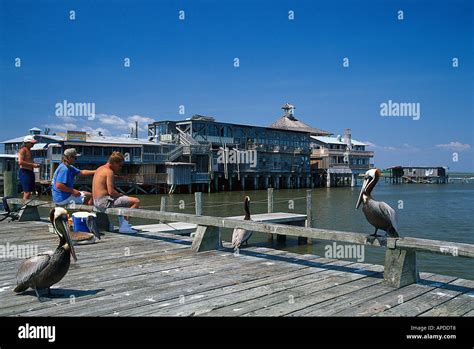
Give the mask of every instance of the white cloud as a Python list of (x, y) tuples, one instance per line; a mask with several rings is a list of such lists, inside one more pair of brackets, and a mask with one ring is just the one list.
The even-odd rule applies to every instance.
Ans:
[(129, 117), (126, 119), (130, 122), (134, 122), (137, 121), (142, 124), (146, 124), (147, 125), (154, 122), (155, 120), (152, 118), (147, 117), (138, 115), (134, 115)]
[(377, 146), (373, 143), (369, 141), (364, 141), (363, 143), (367, 144), (365, 145), (371, 147), (375, 147)]
[(42, 126), (49, 128), (53, 131), (60, 131), (75, 130), (79, 127), (75, 124), (71, 123), (66, 123), (62, 124), (46, 124)]
[(415, 153), (420, 151), (421, 149), (415, 146), (405, 143), (399, 146), (392, 146), (378, 145), (373, 143), (369, 141), (364, 141), (365, 144), (372, 149), (367, 149), (369, 150), (385, 152), (396, 152), (411, 153)]
[(86, 126), (81, 128), (81, 131), (85, 131), (91, 135), (96, 136), (101, 132), (103, 136), (110, 136), (112, 135), (110, 131), (107, 129), (99, 127), (95, 128), (88, 126)]
[(452, 142), (445, 144), (440, 144), (436, 145), (436, 147), (451, 151), (462, 151), (470, 149), (472, 147), (468, 144), (464, 144), (460, 142), (456, 141), (452, 141)]
[(135, 128), (135, 122), (138, 122), (138, 128), (140, 132), (146, 132), (148, 128), (148, 124), (153, 123), (155, 120), (151, 118), (138, 115), (134, 115), (127, 118), (128, 122), (129, 120), (128, 126), (129, 130), (131, 128)]
[(398, 151), (401, 149), (396, 147), (390, 146), (383, 146), (377, 145), (369, 141), (365, 141), (362, 143), (364, 143), (368, 146), (374, 149), (374, 150), (389, 151)]
[(122, 117), (115, 115), (102, 113), (100, 114), (96, 114), (95, 119), (89, 120), (86, 118), (76, 118), (67, 116), (63, 117), (54, 116), (54, 118), (59, 121), (57, 124), (51, 124), (43, 125), (44, 127), (48, 127), (54, 131), (80, 130), (88, 132), (93, 135), (97, 135), (99, 131), (104, 135), (120, 135), (125, 134), (129, 135), (130, 130), (135, 127), (135, 122), (138, 122), (139, 126), (139, 133), (147, 132), (147, 125), (156, 121), (152, 118), (139, 115), (133, 115), (126, 117)]
[(63, 122), (75, 122), (79, 119), (78, 117), (66, 116), (55, 116)]
[(76, 129), (77, 127), (77, 125), (72, 123), (65, 123), (64, 126), (65, 128), (70, 129)]
[(115, 115), (103, 114), (98, 114), (97, 116), (96, 114), (96, 119), (101, 123), (107, 125), (109, 125), (116, 128), (128, 128), (128, 124), (127, 123), (124, 119), (120, 117)]

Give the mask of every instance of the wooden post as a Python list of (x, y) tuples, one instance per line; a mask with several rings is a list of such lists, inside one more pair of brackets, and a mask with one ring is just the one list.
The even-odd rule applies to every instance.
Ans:
[(412, 250), (395, 248), (387, 248), (385, 257), (384, 276), (384, 281), (387, 285), (398, 288), (403, 287), (410, 284), (415, 283), (419, 280), (419, 274), (417, 268), (416, 251)]
[(219, 190), (218, 185), (219, 179), (218, 181), (218, 176), (216, 173), (214, 176), (214, 191), (217, 193)]
[[(273, 188), (268, 188), (267, 191), (267, 212), (269, 213), (273, 213)], [(269, 234), (268, 237), (268, 241), (266, 242), (272, 243), (274, 238), (274, 235), (276, 234)]]
[(202, 214), (202, 193), (200, 192), (195, 192), (195, 213), (197, 216), (201, 216)]
[[(307, 218), (305, 222), (305, 227), (312, 227), (312, 192), (311, 190), (307, 190), (306, 193), (306, 212)], [(302, 242), (303, 243), (312, 244), (312, 239), (310, 238), (306, 238), (306, 241)]]
[(267, 190), (268, 208), (268, 213), (273, 213), (273, 188), (268, 188)]
[(164, 194), (161, 198), (160, 206), (160, 210), (161, 212), (165, 212), (166, 210), (166, 203), (167, 199), (165, 195)]
[(198, 225), (192, 245), (192, 249), (195, 253), (219, 249), (221, 245), (220, 232), (219, 227), (209, 226), (204, 226)]
[(17, 195), (17, 184), (16, 175), (15, 171), (5, 171), (3, 175), (4, 192), (4, 196), (12, 197), (16, 197)]

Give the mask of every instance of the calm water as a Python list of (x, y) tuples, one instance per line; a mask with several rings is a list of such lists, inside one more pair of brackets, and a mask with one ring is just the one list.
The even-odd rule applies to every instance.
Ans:
[[(400, 235), (415, 237), (469, 243), (474, 243), (474, 184), (444, 184), (440, 185), (408, 184), (386, 184), (381, 181), (374, 190), (373, 197), (377, 200), (384, 201), (394, 208), (398, 208), (400, 199), (403, 203), (403, 209), (397, 209)], [(343, 187), (345, 188), (317, 188), (313, 190), (313, 227), (373, 234), (374, 228), (367, 223), (361, 209), (354, 210), (360, 188)], [(222, 216), (243, 215), (243, 197), (248, 194), (251, 198), (251, 214), (267, 212), (267, 194), (265, 190), (260, 191), (230, 192), (203, 194), (203, 215)], [(423, 271), (474, 279), (474, 260), (426, 253), (418, 253), (419, 269)], [(305, 198), (306, 189), (274, 190), (274, 212), (291, 212), (305, 214), (306, 208)], [(299, 253), (312, 253), (323, 257), (325, 253), (325, 247), (329, 242), (315, 240), (312, 245), (298, 245), (296, 238), (288, 237), (285, 245), (278, 245), (274, 242), (273, 247)], [(194, 213), (194, 195), (174, 194), (168, 198), (169, 211), (188, 213)], [(365, 247), (365, 263), (383, 264), (385, 249)], [(143, 208), (159, 210), (161, 195), (142, 195), (141, 199)], [(254, 233), (250, 241), (251, 244), (269, 245), (266, 234)], [(133, 218), (132, 224), (148, 224), (153, 222)], [(230, 241), (231, 231), (223, 231), (223, 240)], [(294, 200), (294, 209), (290, 209), (288, 200)], [(179, 207), (180, 203), (185, 205), (183, 209)]]

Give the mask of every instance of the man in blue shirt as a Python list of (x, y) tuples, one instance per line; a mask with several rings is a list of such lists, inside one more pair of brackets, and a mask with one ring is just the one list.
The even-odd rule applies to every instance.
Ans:
[(74, 148), (70, 148), (65, 150), (63, 155), (62, 162), (55, 171), (52, 182), (52, 193), (53, 201), (58, 205), (65, 205), (73, 203), (80, 204), (92, 205), (92, 194), (89, 192), (74, 190), (74, 180), (77, 175), (86, 176), (91, 176), (95, 174), (95, 170), (80, 170), (74, 166), (75, 163), (78, 156), (80, 156)]

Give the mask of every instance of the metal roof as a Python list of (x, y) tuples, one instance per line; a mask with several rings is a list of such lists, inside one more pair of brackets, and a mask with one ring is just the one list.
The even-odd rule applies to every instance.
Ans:
[[(336, 138), (338, 137), (318, 136), (311, 136), (311, 138), (327, 144), (332, 144), (345, 145), (345, 144), (342, 139)], [(356, 140), (352, 139), (351, 138), (351, 143), (352, 145), (361, 146), (366, 146), (366, 144)]]
[(115, 145), (113, 144), (134, 145), (149, 145), (154, 146), (167, 144), (168, 143), (160, 142), (161, 143), (150, 141), (147, 139), (138, 139), (125, 137), (103, 136), (87, 136), (86, 142), (76, 141), (71, 141), (63, 140), (67, 144), (72, 143), (76, 144), (93, 143), (104, 144), (108, 144)]
[(434, 166), (427, 166), (409, 165), (400, 165), (398, 166), (393, 166), (385, 168), (386, 169), (402, 168), (405, 169), (409, 168), (416, 169), (427, 169), (442, 168), (446, 169), (449, 167), (445, 166), (436, 165)]
[(332, 133), (321, 129), (312, 127), (301, 121), (297, 119), (293, 114), (286, 113), (278, 119), (269, 126), (271, 128), (281, 129), (286, 130), (295, 131), (308, 132), (312, 134), (319, 135), (331, 135)]
[[(64, 137), (60, 136), (46, 135), (36, 135), (36, 137), (42, 137), (51, 140), (55, 142), (63, 142), (66, 144), (72, 144), (81, 145), (90, 143), (99, 144), (122, 145), (148, 145), (152, 146), (163, 145), (169, 144), (164, 142), (154, 142), (147, 139), (138, 139), (125, 137), (103, 136), (87, 136), (86, 142), (74, 140), (69, 141)], [(22, 143), (25, 136), (23, 136), (1, 142), (2, 143)], [(47, 144), (45, 143), (37, 143), (34, 149), (38, 149), (39, 144)]]
[[(38, 135), (35, 135), (35, 137), (41, 137), (55, 141), (62, 141), (63, 139), (63, 137), (51, 135), (47, 135), (42, 134)], [(1, 143), (22, 143), (26, 136), (27, 135), (23, 136), (0, 142)]]
[(48, 146), (48, 144), (46, 143), (35, 143), (31, 149), (29, 150), (43, 150), (47, 148)]

